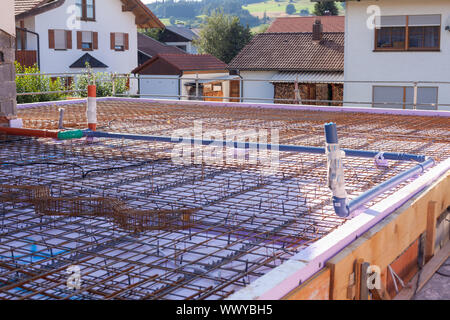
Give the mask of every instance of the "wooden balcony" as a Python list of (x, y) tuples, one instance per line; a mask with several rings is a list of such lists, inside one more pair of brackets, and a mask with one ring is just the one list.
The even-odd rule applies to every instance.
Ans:
[(33, 50), (19, 50), (17, 51), (16, 52), (16, 61), (18, 62), (23, 66), (29, 67), (35, 65), (33, 64), (37, 63), (37, 51)]

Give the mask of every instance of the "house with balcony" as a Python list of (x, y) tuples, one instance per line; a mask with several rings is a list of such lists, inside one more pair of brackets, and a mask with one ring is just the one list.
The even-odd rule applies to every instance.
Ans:
[(41, 71), (45, 73), (70, 73), (81, 72), (87, 61), (95, 71), (103, 71), (121, 73), (127, 73), (138, 66), (138, 59), (137, 28), (165, 28), (159, 19), (139, 0), (15, 0), (16, 40), (16, 60), (27, 67), (37, 62)]
[(384, 108), (450, 110), (450, 44), (450, 1), (446, 0), (381, 0), (353, 1), (347, 0), (346, 5), (345, 40), (344, 101), (359, 102), (351, 105)]

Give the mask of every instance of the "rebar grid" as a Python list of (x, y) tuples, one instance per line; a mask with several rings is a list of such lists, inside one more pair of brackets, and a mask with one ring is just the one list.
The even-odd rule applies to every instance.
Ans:
[[(261, 175), (260, 165), (235, 161), (214, 164), (200, 163), (175, 164), (170, 158), (173, 145), (169, 143), (100, 139), (88, 144), (84, 140), (59, 142), (48, 139), (28, 139), (1, 136), (0, 141), (0, 184), (7, 185), (2, 190), (0, 213), (0, 299), (222, 299), (253, 281), (344, 223), (333, 211), (326, 179), (326, 156), (280, 152), (279, 170), (271, 176)], [(337, 113), (194, 106), (176, 106), (115, 101), (98, 103), (99, 125), (103, 131), (138, 133), (170, 136), (175, 129), (192, 129), (194, 120), (202, 120), (203, 129), (280, 130), (280, 143), (315, 146), (324, 146), (323, 122), (337, 122), (341, 144), (345, 148), (415, 153), (433, 156), (437, 161), (450, 157), (450, 122), (445, 118)], [(387, 168), (375, 166), (373, 160), (347, 157), (344, 161), (348, 195), (352, 198), (416, 164), (411, 162), (390, 161)], [(126, 212), (174, 212), (191, 209), (193, 221), (188, 228), (130, 229), (108, 217), (114, 212), (118, 216), (126, 217)], [(19, 110), (26, 127), (56, 129), (58, 116), (57, 106)], [(83, 128), (85, 124), (85, 105), (66, 106), (65, 126)], [(68, 205), (54, 215), (47, 214), (34, 202), (36, 198), (56, 199)], [(73, 290), (67, 286), (67, 267), (78, 265), (81, 271), (81, 288)], [(104, 205), (99, 212), (97, 201), (101, 198), (116, 202), (117, 206)], [(389, 196), (385, 194), (370, 202), (369, 206)], [(78, 206), (71, 203), (72, 199), (84, 199)], [(391, 194), (409, 182), (405, 182), (392, 190)]]

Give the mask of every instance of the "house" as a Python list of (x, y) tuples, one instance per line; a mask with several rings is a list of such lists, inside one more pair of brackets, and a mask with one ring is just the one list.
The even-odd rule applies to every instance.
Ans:
[[(449, 82), (450, 68), (450, 1), (446, 0), (403, 0), (399, 1), (380, 0), (376, 1), (346, 1), (346, 32), (347, 36), (345, 42), (345, 80), (350, 82), (345, 84), (344, 95), (344, 101), (365, 102), (363, 106), (411, 109), (415, 104), (417, 109), (450, 110), (450, 86)], [(380, 13), (378, 20), (375, 15), (376, 11)]]
[(318, 20), (309, 26), (312, 32), (290, 32), (264, 33), (256, 35), (250, 42), (229, 64), (230, 72), (239, 73), (243, 80), (242, 95), (244, 102), (284, 103), (327, 104), (329, 100), (342, 101), (344, 61), (344, 32), (323, 32), (321, 22)]
[(198, 54), (198, 49), (193, 45), (192, 41), (197, 38), (198, 38), (198, 34), (193, 30), (183, 26), (177, 25), (175, 26), (167, 26), (163, 31), (160, 36), (159, 40), (163, 42), (168, 45), (177, 47), (188, 53), (193, 54)]
[(13, 16), (14, 14), (14, 4), (13, 0), (2, 0), (2, 6), (0, 12), (0, 126), (9, 126), (9, 120), (16, 115), (16, 91), (14, 63), (14, 51), (15, 25)]
[(132, 71), (133, 74), (139, 75), (139, 93), (143, 96), (160, 99), (200, 99), (201, 96), (209, 96), (217, 98), (207, 98), (202, 100), (220, 101), (229, 99), (218, 99), (218, 97), (239, 97), (239, 80), (234, 76), (229, 76), (226, 64), (209, 54), (198, 55), (192, 54), (159, 54)]
[(152, 12), (139, 0), (15, 0), (15, 17), (17, 30), (16, 53), (16, 60), (25, 65), (38, 64), (43, 73), (78, 73), (84, 68), (87, 61), (97, 71), (103, 71), (121, 73), (127, 73), (138, 66), (137, 28), (153, 27), (161, 29), (165, 27)]
[(274, 20), (266, 31), (266, 33), (280, 33), (303, 32), (311, 32), (311, 27), (315, 22), (317, 20), (321, 21), (323, 28), (323, 32), (345, 32), (345, 16), (311, 16), (307, 17), (279, 17)]
[(141, 33), (138, 33), (137, 37), (138, 47), (138, 65), (142, 64), (159, 54), (164, 54), (168, 53), (177, 54), (183, 54), (186, 52), (174, 46), (167, 45)]

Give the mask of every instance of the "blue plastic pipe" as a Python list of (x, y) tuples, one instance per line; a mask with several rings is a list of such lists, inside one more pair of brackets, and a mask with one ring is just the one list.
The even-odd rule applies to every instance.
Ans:
[[(338, 197), (333, 194), (332, 199), (333, 207), (336, 214), (341, 217), (347, 217), (350, 213), (349, 208), (347, 205), (347, 198)], [(336, 124), (334, 123), (327, 123), (324, 125), (326, 142), (328, 144), (338, 144), (338, 138)], [(336, 149), (339, 150), (339, 146), (335, 146)], [(338, 165), (342, 167), (342, 162)], [(334, 191), (333, 189), (333, 193), (335, 193)]]
[[(269, 150), (276, 150), (286, 152), (310, 153), (317, 154), (325, 154), (325, 148), (321, 147), (300, 146), (290, 145), (279, 145), (229, 141), (217, 140), (187, 139), (162, 136), (142, 135), (118, 133), (111, 133), (96, 131), (85, 130), (83, 135), (90, 137), (121, 139), (164, 142), (209, 145), (213, 143), (236, 148), (254, 148), (259, 149), (263, 147)], [(390, 160), (414, 161), (421, 162), (425, 162), (426, 156), (403, 153), (384, 152), (383, 155), (385, 159)], [(379, 154), (379, 151), (371, 151), (347, 149), (342, 149), (346, 155), (351, 157), (372, 158)]]
[(350, 213), (362, 206), (369, 201), (375, 198), (388, 190), (409, 179), (421, 173), (425, 170), (433, 166), (435, 163), (434, 159), (427, 157), (424, 162), (413, 167), (399, 174), (376, 186), (350, 201), (349, 205), (348, 205)]

